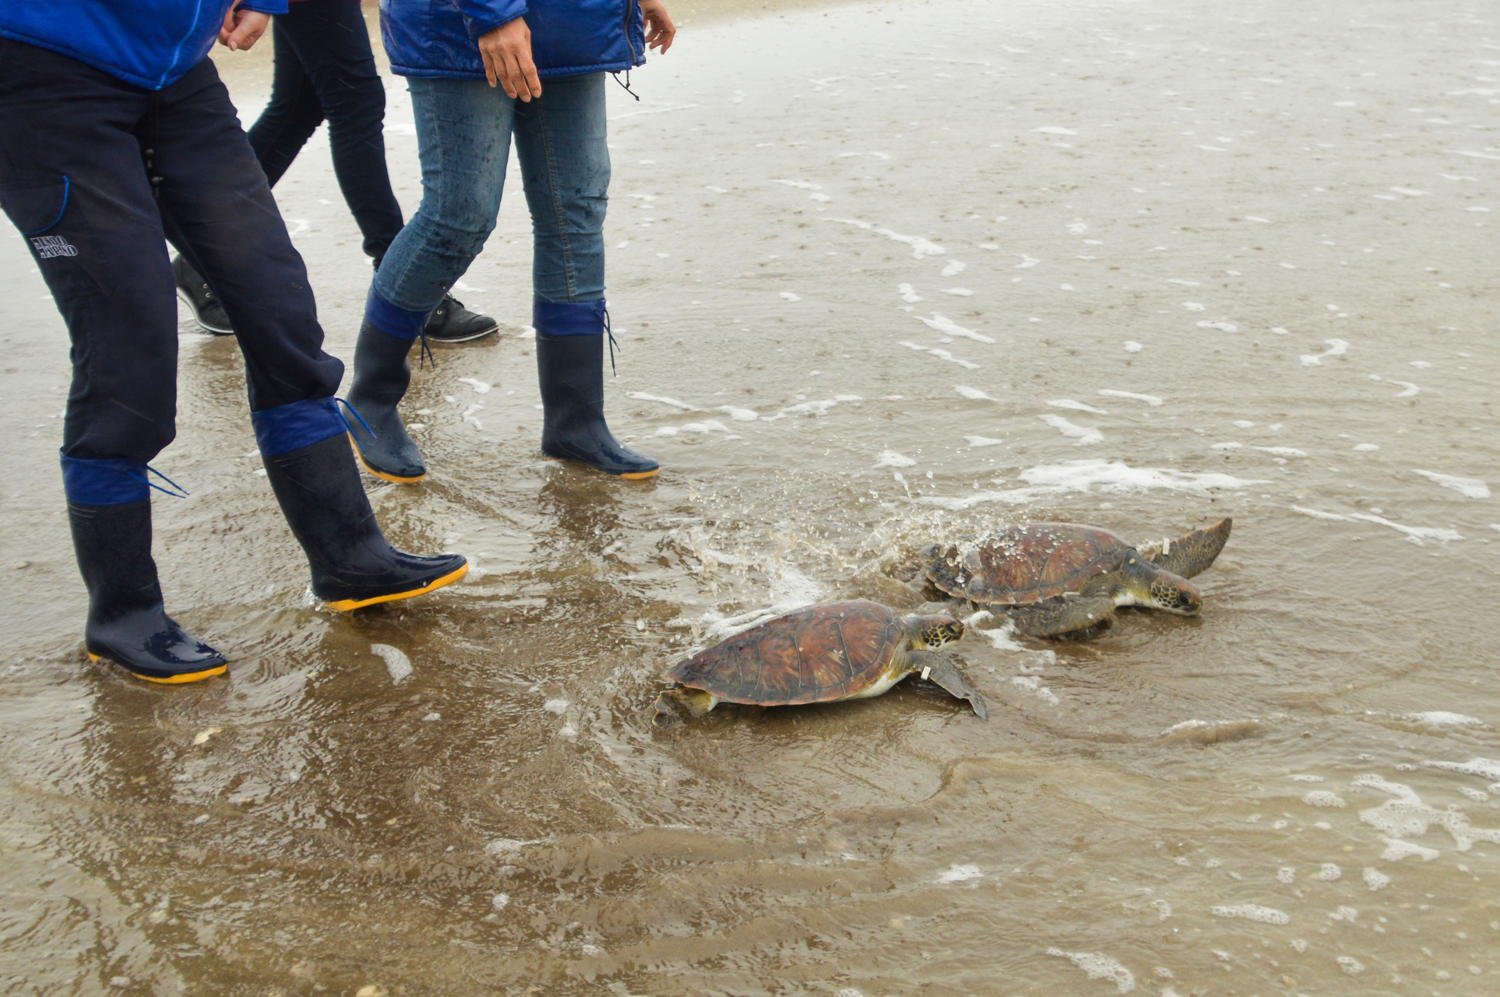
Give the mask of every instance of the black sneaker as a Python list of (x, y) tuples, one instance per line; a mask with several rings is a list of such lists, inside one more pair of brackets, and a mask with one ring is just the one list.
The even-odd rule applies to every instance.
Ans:
[(441, 343), (459, 343), (478, 339), (496, 332), (499, 325), (493, 318), (468, 310), (458, 300), (446, 295), (429, 317), (423, 333), (427, 339)]
[(173, 257), (172, 265), (178, 296), (189, 308), (199, 326), (207, 332), (218, 335), (233, 335), (234, 331), (222, 304), (209, 285), (181, 255)]

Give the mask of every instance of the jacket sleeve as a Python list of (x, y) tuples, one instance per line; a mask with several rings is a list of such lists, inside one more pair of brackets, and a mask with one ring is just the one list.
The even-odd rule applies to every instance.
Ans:
[[(470, 39), (477, 41), (479, 37), (529, 12), (526, 0), (459, 0), (459, 4)], [(267, 0), (256, 0), (256, 2), (267, 2)]]
[(288, 13), (288, 0), (242, 0), (240, 5), (242, 9), (255, 11), (274, 15)]

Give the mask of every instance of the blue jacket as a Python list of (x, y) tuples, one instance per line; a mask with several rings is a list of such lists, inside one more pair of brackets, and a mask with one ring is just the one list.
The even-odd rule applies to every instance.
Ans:
[(380, 0), (382, 37), (394, 73), (419, 77), (486, 78), (476, 42), (480, 36), (523, 15), (531, 31), (532, 54), (540, 77), (557, 77), (589, 72), (626, 70), (645, 62), (643, 15), (637, 0)]
[[(15, 0), (0, 0), (0, 36), (59, 52), (137, 86), (157, 90), (172, 84), (205, 57), (216, 40), (231, 0)], [(287, 12), (287, 0), (244, 0), (242, 8), (273, 14)]]

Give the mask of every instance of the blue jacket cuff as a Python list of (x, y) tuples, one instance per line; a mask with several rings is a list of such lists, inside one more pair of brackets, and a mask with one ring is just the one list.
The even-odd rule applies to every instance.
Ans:
[(471, 40), (477, 41), (480, 37), (526, 14), (529, 10), (525, 0), (460, 0), (460, 7), (468, 34)]
[(244, 0), (240, 5), (241, 9), (250, 10), (274, 15), (279, 14), (284, 14), (288, 12), (288, 0)]

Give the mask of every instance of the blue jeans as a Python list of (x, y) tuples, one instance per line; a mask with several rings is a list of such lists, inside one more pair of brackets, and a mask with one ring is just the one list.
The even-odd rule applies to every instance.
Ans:
[(477, 257), (496, 224), (504, 185), (510, 144), (513, 135), (534, 233), (533, 297), (543, 302), (590, 302), (604, 298), (603, 226), (611, 170), (606, 135), (604, 73), (545, 79), (543, 97), (525, 104), (480, 80), (421, 78), (409, 79), (423, 173), (423, 198), (418, 210), (390, 246), (375, 277), (374, 290), (387, 303), (415, 316), (429, 313)]

